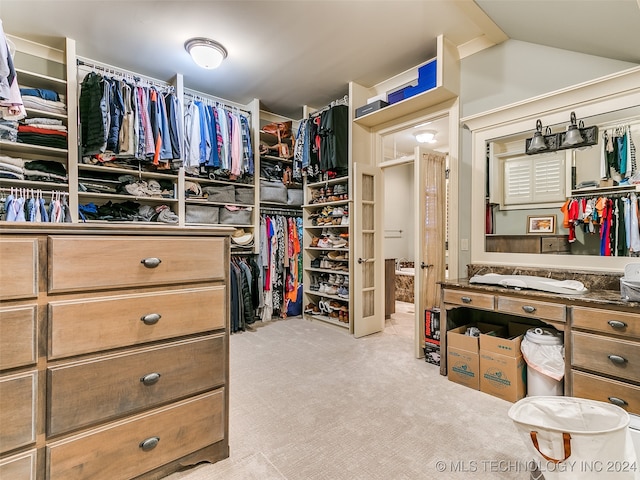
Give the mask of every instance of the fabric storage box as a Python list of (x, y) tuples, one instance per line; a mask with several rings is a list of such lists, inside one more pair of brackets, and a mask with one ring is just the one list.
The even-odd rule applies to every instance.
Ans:
[(302, 206), (303, 202), (303, 190), (299, 189), (287, 188), (287, 204), (293, 206)]
[(219, 224), (219, 207), (195, 205), (186, 205), (185, 219), (186, 223), (215, 224)]
[(230, 210), (226, 207), (221, 207), (219, 214), (219, 223), (227, 225), (250, 225), (252, 222), (252, 210), (248, 209), (244, 209)]
[(285, 185), (280, 181), (276, 181), (260, 180), (260, 201), (263, 202), (270, 203), (287, 204), (288, 200), (287, 189)]
[(242, 187), (235, 187), (235, 203), (244, 204), (255, 204), (254, 192), (254, 188)]
[(230, 185), (228, 186), (211, 186), (202, 188), (203, 193), (207, 195), (207, 200), (211, 202), (224, 203), (236, 203), (236, 197), (235, 190), (234, 186)]

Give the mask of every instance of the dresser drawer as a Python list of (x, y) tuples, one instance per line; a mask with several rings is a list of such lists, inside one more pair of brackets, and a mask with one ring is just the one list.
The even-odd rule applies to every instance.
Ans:
[(187, 340), (157, 347), (143, 348), (130, 353), (105, 356), (98, 359), (70, 363), (48, 368), (48, 380), (49, 390), (47, 435), (55, 435), (99, 422), (110, 420), (175, 399), (198, 393), (224, 384), (226, 372), (226, 346), (223, 334)]
[(36, 401), (37, 397), (37, 371), (28, 373), (12, 375), (0, 379), (0, 452), (4, 452), (35, 442)]
[(486, 294), (466, 291), (445, 289), (444, 291), (443, 298), (444, 303), (460, 305), (490, 310), (494, 310), (494, 296), (490, 294)]
[(508, 313), (531, 318), (549, 320), (559, 322), (565, 322), (566, 318), (566, 309), (565, 305), (530, 300), (526, 299), (514, 298), (502, 296), (498, 296), (497, 303), (497, 311), (504, 313)]
[[(135, 295), (126, 295), (69, 301), (51, 302), (49, 306), (49, 358), (53, 359), (175, 337), (226, 328), (226, 290), (223, 285), (203, 288), (174, 290)], [(82, 335), (77, 334), (81, 329)]]
[(133, 286), (158, 285), (216, 280), (223, 280), (228, 266), (225, 261), (225, 238), (205, 237), (139, 237), (113, 236), (50, 236), (49, 241), (49, 292), (53, 293), (75, 291), (109, 289)]
[(640, 343), (579, 332), (572, 332), (572, 365), (628, 380), (640, 382)]
[(640, 387), (582, 372), (572, 371), (573, 396), (607, 402), (620, 406), (630, 413), (636, 414), (640, 414)]
[(38, 293), (38, 246), (37, 239), (10, 239), (4, 238), (0, 240), (0, 257), (1, 261), (0, 276), (0, 300), (31, 298), (36, 298)]
[(632, 337), (640, 339), (640, 314), (621, 312), (617, 312), (609, 310), (581, 307), (572, 307), (572, 327), (614, 334), (621, 334), (628, 338)]
[[(128, 480), (223, 439), (225, 432), (225, 391), (221, 389), (173, 405), (150, 412), (57, 442), (51, 443), (46, 447), (48, 476), (48, 480)], [(154, 439), (159, 439), (156, 444)]]
[(11, 308), (0, 308), (0, 370), (33, 364), (36, 362), (37, 342), (36, 328), (37, 322), (36, 314), (37, 310), (36, 304), (30, 306)]
[(36, 480), (36, 450), (31, 450), (31, 451), (13, 456), (0, 460), (0, 479), (15, 480)]

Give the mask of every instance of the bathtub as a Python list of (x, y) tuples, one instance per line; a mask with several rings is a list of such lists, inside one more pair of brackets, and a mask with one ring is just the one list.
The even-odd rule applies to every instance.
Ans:
[(414, 276), (415, 274), (415, 268), (413, 267), (402, 267), (398, 270), (395, 270), (395, 274), (398, 275), (403, 275)]
[(412, 267), (404, 267), (395, 270), (395, 299), (403, 302), (414, 303), (414, 285), (415, 269)]

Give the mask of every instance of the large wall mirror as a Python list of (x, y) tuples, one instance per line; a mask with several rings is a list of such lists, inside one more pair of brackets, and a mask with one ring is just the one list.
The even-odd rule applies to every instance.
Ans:
[[(640, 263), (640, 240), (636, 221), (631, 222), (640, 191), (640, 69), (634, 69), (515, 105), (462, 120), (472, 131), (473, 147), (472, 262), (580, 268), (591, 270), (622, 270), (627, 263)], [(614, 231), (602, 234), (602, 216), (614, 217)], [(580, 134), (571, 146), (564, 142), (576, 132)], [(540, 149), (531, 149), (531, 141), (536, 136)]]

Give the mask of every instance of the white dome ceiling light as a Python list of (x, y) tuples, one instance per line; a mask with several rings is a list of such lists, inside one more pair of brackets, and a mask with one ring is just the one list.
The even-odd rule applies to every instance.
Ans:
[(197, 38), (193, 38), (185, 42), (185, 48), (189, 53), (196, 64), (205, 69), (214, 69), (218, 67), (227, 56), (227, 50), (219, 43), (210, 39), (199, 37)]
[(416, 140), (420, 143), (436, 143), (437, 141), (435, 137), (437, 133), (435, 130), (425, 130), (417, 132), (416, 131), (415, 136)]

